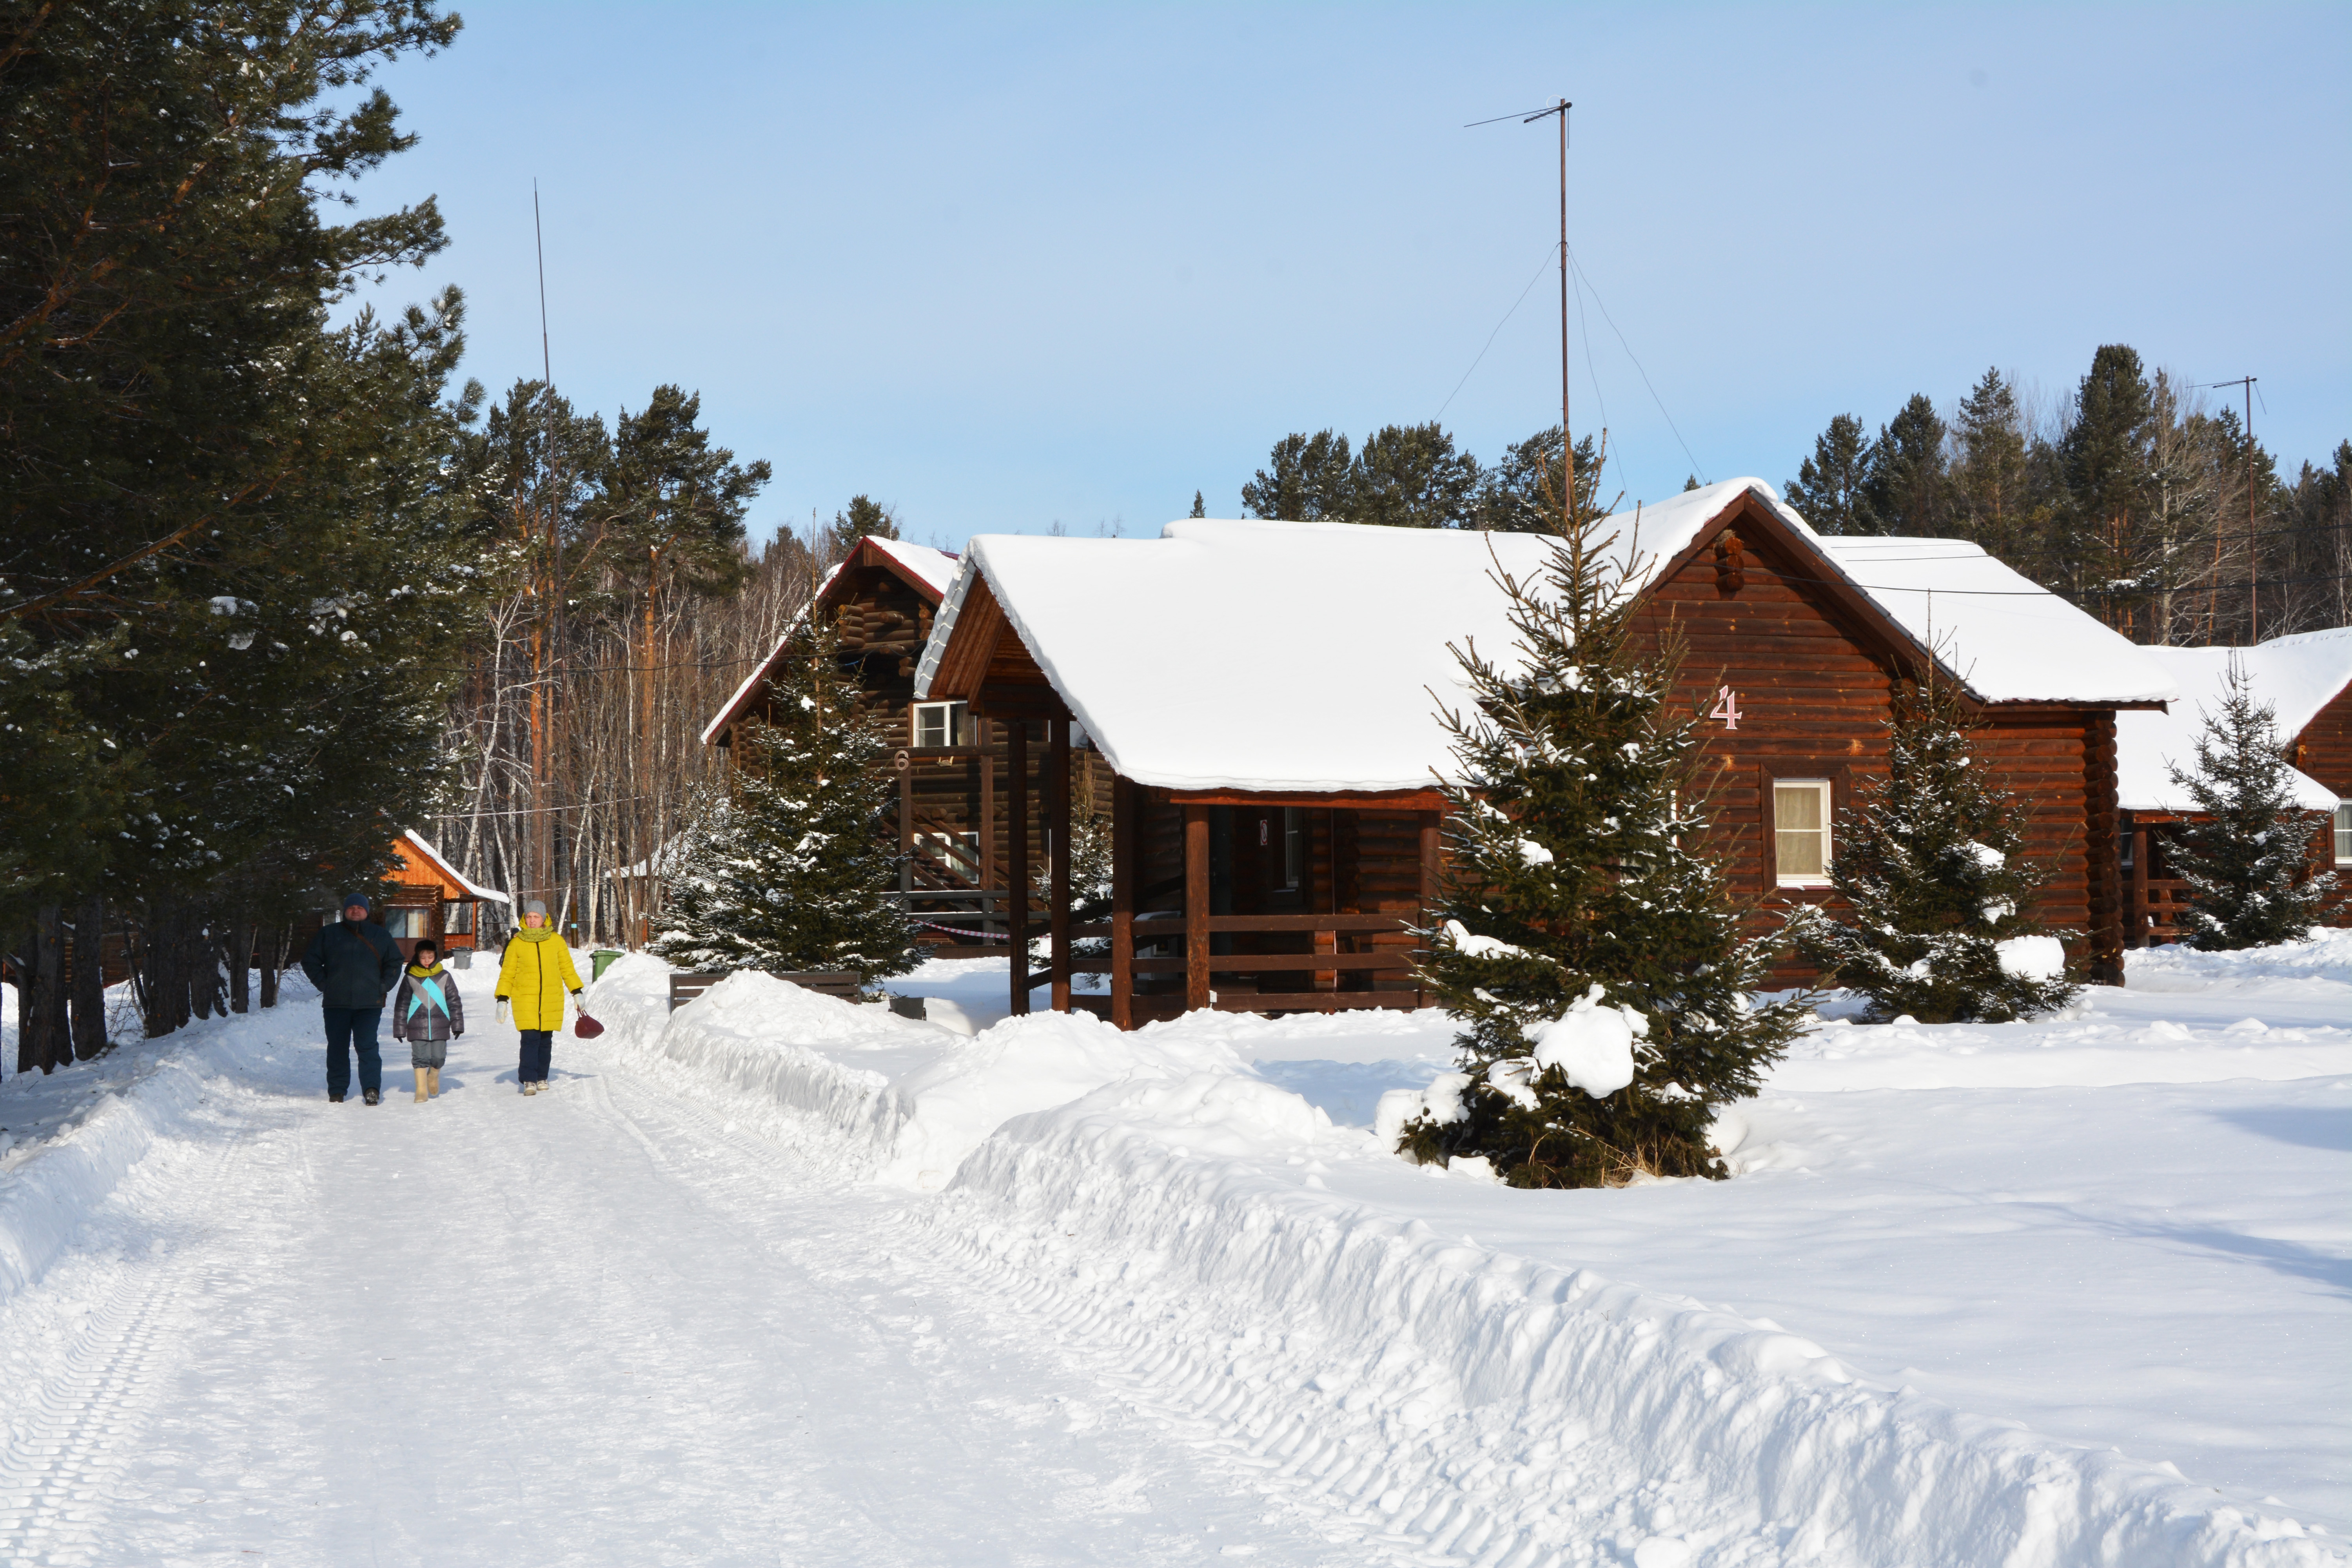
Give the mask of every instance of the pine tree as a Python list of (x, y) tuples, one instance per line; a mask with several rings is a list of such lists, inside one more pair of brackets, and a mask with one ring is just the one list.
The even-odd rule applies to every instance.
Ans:
[(899, 539), (900, 535), (895, 510), (874, 501), (867, 495), (860, 494), (853, 497), (845, 511), (837, 512), (829, 531), (829, 542), (835, 555), (846, 554), (863, 538), (869, 536), (888, 540)]
[(2288, 766), (2276, 733), (2274, 708), (2255, 699), (2241, 662), (2232, 657), (2228, 673), (2228, 689), (2219, 712), (2205, 712), (2193, 770), (2171, 763), (2170, 776), (2192, 799), (2197, 816), (2183, 825), (2170, 846), (2174, 863), (2189, 887), (2183, 921), (2194, 946), (2204, 949), (2237, 949), (2297, 940), (2307, 934), (2337, 881), (2333, 872), (2312, 873), (2307, 852), (2318, 822), (2294, 803)]
[(1818, 531), (1824, 534), (1874, 534), (1885, 531), (1871, 508), (1865, 486), (1872, 464), (1873, 447), (1862, 422), (1851, 415), (1840, 414), (1816, 441), (1813, 456), (1801, 463), (1799, 475), (1784, 487), (1785, 500)]
[[(1499, 462), (1483, 472), (1471, 525), (1488, 531), (1560, 533), (1563, 527), (1559, 494), (1563, 468), (1561, 427), (1555, 425), (1507, 447)], [(1591, 434), (1576, 441), (1574, 525), (1585, 527), (1613, 510), (1600, 499), (1599, 489), (1606, 455)]]
[(1353, 517), (1355, 465), (1349, 437), (1327, 429), (1310, 437), (1296, 432), (1284, 437), (1270, 450), (1270, 469), (1260, 469), (1240, 489), (1243, 503), (1253, 517), (1286, 521), (1349, 520)]
[(2059, 554), (2076, 603), (2100, 605), (2110, 624), (2122, 626), (2139, 595), (2137, 531), (2149, 500), (2152, 479), (2149, 451), (2154, 400), (2138, 355), (2126, 344), (2101, 345), (2077, 391), (2075, 416), (2060, 447), (2068, 507), (2067, 528)]
[(2028, 446), (2022, 412), (2013, 389), (1997, 369), (1989, 369), (1958, 407), (1952, 432), (1956, 450), (1951, 470), (1956, 531), (2013, 566), (2030, 568)]
[(1947, 428), (1929, 397), (1916, 393), (1873, 442), (1863, 486), (1864, 510), (1883, 531), (1917, 537), (1935, 537), (1943, 535), (1950, 510), (1950, 487), (1945, 449)]
[(804, 624), (791, 656), (780, 661), (773, 689), (774, 724), (739, 727), (735, 744), (741, 747), (730, 795), (689, 837), (674, 868), (665, 874), (665, 927), (649, 949), (669, 962), (697, 968), (752, 968), (776, 972), (848, 971), (864, 981), (907, 973), (919, 962), (912, 926), (887, 893), (897, 883), (896, 865), (881, 837), (893, 793), (879, 763), (885, 743), (857, 710), (858, 687), (842, 672), (830, 632)]
[(1367, 437), (1356, 458), (1350, 521), (1375, 525), (1424, 528), (1458, 528), (1466, 523), (1481, 475), (1475, 458), (1456, 448), (1453, 437), (1434, 421), (1421, 425), (1384, 426)]
[(1901, 688), (1890, 724), (1890, 772), (1865, 788), (1860, 810), (1841, 814), (1829, 876), (1853, 912), (1844, 922), (1817, 912), (1797, 923), (1800, 942), (1829, 983), (1847, 985), (1871, 998), (1870, 1018), (1880, 1023), (1906, 1015), (1923, 1023), (2010, 1021), (2062, 1007), (2080, 988), (2066, 976), (2062, 940), (2078, 933), (2047, 931), (2031, 912), (2050, 871), (2026, 859), (2019, 803), (1991, 784), (1974, 753), (1973, 726), (1949, 683)]
[(1197, 489), (1188, 516), (1194, 519), (1202, 519), (1206, 517), (1203, 494)]
[(1516, 1186), (1614, 1184), (1638, 1173), (1725, 1175), (1708, 1141), (1717, 1108), (1749, 1094), (1810, 1014), (1801, 1002), (1757, 1003), (1781, 940), (1748, 940), (1707, 843), (1710, 825), (1697, 780), (1695, 714), (1670, 707), (1678, 648), (1645, 653), (1633, 646), (1632, 595), (1599, 564), (1590, 528), (1560, 543), (1540, 581), (1507, 583), (1518, 648), (1501, 665), (1465, 648), (1459, 655), (1475, 709), (1445, 716), (1462, 779), (1447, 788), (1453, 864), (1423, 980), (1465, 1026), (1454, 1043), (1467, 1081), (1454, 1116), (1434, 1110), (1406, 1127), (1402, 1148), (1419, 1161), (1484, 1155)]

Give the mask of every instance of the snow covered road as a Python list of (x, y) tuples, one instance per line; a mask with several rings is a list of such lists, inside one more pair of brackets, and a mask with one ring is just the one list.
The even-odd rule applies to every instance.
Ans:
[(307, 1007), (233, 1022), (250, 1077), (212, 1080), (194, 1124), (140, 1164), (48, 1278), (0, 1310), (10, 1414), (0, 1472), (0, 1561), (53, 1563), (929, 1563), (1197, 1562), (1231, 1542), (1270, 1562), (1325, 1562), (1332, 1548), (1279, 1519), (1185, 1444), (1037, 1352), (1020, 1319), (959, 1298), (923, 1259), (893, 1254), (888, 1202), (805, 1155), (766, 1142), (626, 1074), (590, 1044), (565, 1039), (551, 1092), (527, 1100), (514, 1093), (511, 1030), (481, 1029), (457, 1043), (440, 1102), (414, 1106), (404, 1063), (379, 1109), (324, 1102)]
[[(280, 1011), (204, 1023), (68, 1071), (0, 1084), (0, 1563), (1178, 1563), (1244, 1555), (1280, 1563), (1748, 1568), (1998, 1562), (2021, 1568), (2304, 1568), (2341, 1563), (2352, 1140), (2352, 936), (2253, 955), (2147, 954), (2133, 988), (2033, 1026), (1818, 1027), (1719, 1131), (1738, 1179), (1536, 1194), (1398, 1162), (1367, 1123), (1446, 1065), (1447, 1021), (1433, 1014), (1261, 1020), (1207, 1014), (1125, 1036), (1082, 1017), (1032, 1016), (970, 1036), (740, 974), (672, 1014), (657, 962), (627, 957), (591, 992), (608, 1035), (561, 1040), (550, 1094), (514, 1094), (512, 1030), (481, 1026), (455, 1050), (442, 1101), (416, 1107), (399, 1063), (380, 1109), (323, 1102), (315, 1008), (298, 984)], [(1003, 965), (961, 961), (910, 977), (982, 1023)], [(480, 968), (463, 977), (478, 1018), (492, 1012)]]

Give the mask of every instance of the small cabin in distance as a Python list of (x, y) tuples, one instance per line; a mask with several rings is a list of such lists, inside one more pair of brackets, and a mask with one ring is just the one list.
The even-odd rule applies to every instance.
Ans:
[[(1194, 1008), (1277, 1012), (1423, 1005), (1412, 978), (1416, 944), (1447, 875), (1442, 780), (1454, 769), (1435, 707), (1467, 700), (1449, 643), (1499, 652), (1514, 641), (1496, 574), (1538, 579), (1553, 547), (1547, 537), (1317, 523), (1193, 520), (1169, 524), (1158, 540), (976, 538), (941, 608), (917, 682), (923, 700), (961, 698), (1025, 744), (1034, 728), (1056, 757), (1082, 724), (1112, 770), (1112, 897), (1108, 922), (1074, 924), (1065, 858), (1047, 847), (1051, 971), (1012, 978), (1013, 1011), (1045, 983), (1057, 1008), (1088, 1006), (1124, 1028)], [(1886, 766), (1887, 723), (1899, 683), (1929, 676), (1953, 684), (1979, 724), (1979, 754), (2021, 804), (2030, 851), (2052, 868), (2040, 911), (2051, 924), (2087, 933), (2072, 956), (2092, 979), (2120, 981), (2124, 934), (2114, 788), (2116, 712), (2161, 706), (2176, 689), (2128, 641), (1969, 544), (1948, 541), (1822, 538), (1758, 481), (1736, 479), (1610, 520), (1597, 530), (1639, 599), (1637, 629), (1684, 640), (1679, 700), (1699, 712), (1727, 875), (1763, 931), (1795, 903), (1837, 904), (1828, 880), (1839, 810)], [(1076, 940), (1108, 941), (1108, 994), (1078, 994), (1071, 955)], [(1014, 843), (1014, 877), (1026, 875), (1034, 845)], [(1792, 961), (1779, 978), (1796, 984), (1812, 976)]]
[[(509, 902), (508, 895), (478, 885), (465, 877), (430, 841), (410, 829), (394, 840), (391, 848), (396, 864), (387, 877), (387, 896), (376, 915), (399, 945), (404, 957), (413, 960), (418, 941), (430, 937), (444, 953), (471, 951), (481, 942), (481, 906), (491, 903), (504, 909)], [(322, 925), (339, 918), (339, 910), (321, 913)]]
[[(2137, 947), (2179, 940), (2186, 888), (2170, 857), (2170, 842), (2183, 822), (2196, 819), (2194, 804), (2170, 776), (2173, 765), (2192, 770), (2205, 719), (2226, 700), (2231, 666), (2243, 668), (2252, 696), (2273, 708), (2281, 750), (2293, 769), (2296, 802), (2315, 819), (2310, 858), (2313, 872), (2333, 870), (2343, 882), (2352, 883), (2352, 628), (2339, 627), (2273, 638), (2250, 647), (2153, 647), (2144, 650), (2174, 678), (2184, 695), (2168, 712), (2126, 714), (2119, 725), (2118, 795), (2125, 823), (2129, 943)], [(2342, 889), (2324, 917), (2330, 925), (2352, 924), (2352, 889)]]
[[(1001, 942), (1010, 894), (1008, 803), (1017, 795), (1034, 801), (1043, 789), (1042, 763), (1009, 739), (1003, 721), (980, 717), (962, 700), (919, 700), (915, 692), (915, 671), (940, 604), (960, 564), (956, 555), (905, 542), (869, 536), (861, 541), (821, 584), (808, 613), (830, 619), (844, 669), (853, 672), (863, 694), (861, 711), (884, 735), (898, 788), (895, 829), (902, 868), (899, 894), (928, 940), (947, 942)], [(770, 718), (773, 679), (798, 628), (797, 624), (733, 694), (703, 731), (703, 742), (730, 752), (737, 727)], [(1078, 787), (1108, 803), (1108, 775), (1081, 747)], [(1012, 787), (1015, 770), (1024, 787)]]

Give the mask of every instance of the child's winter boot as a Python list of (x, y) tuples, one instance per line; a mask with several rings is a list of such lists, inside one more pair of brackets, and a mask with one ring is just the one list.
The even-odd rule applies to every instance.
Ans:
[(437, 1098), (440, 1092), (440, 1078), (441, 1070), (437, 1066), (427, 1069), (429, 1077), (428, 1090), (429, 1097)]
[(428, 1078), (431, 1069), (422, 1066), (415, 1068), (415, 1103), (424, 1103), (428, 1097)]

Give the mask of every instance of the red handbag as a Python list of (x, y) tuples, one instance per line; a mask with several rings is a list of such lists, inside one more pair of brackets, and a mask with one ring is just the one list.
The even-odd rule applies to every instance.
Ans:
[(575, 1025), (575, 1035), (582, 1038), (594, 1038), (604, 1033), (604, 1026), (593, 1017), (583, 1013), (578, 1016)]

